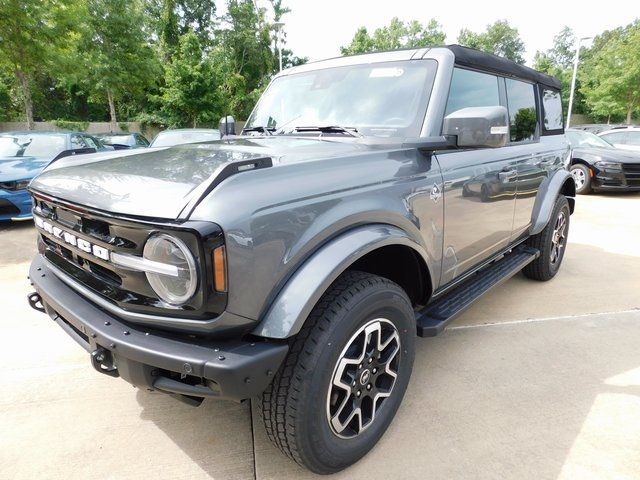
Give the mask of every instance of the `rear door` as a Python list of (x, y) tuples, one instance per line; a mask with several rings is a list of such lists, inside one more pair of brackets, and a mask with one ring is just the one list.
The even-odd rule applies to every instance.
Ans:
[(506, 91), (510, 122), (510, 147), (514, 152), (518, 174), (513, 229), (511, 241), (516, 241), (528, 235), (532, 219), (532, 214), (536, 198), (542, 183), (556, 171), (564, 167), (564, 161), (568, 153), (568, 147), (563, 135), (563, 121), (561, 100), (559, 91), (513, 79), (505, 79)]
[[(518, 173), (513, 149), (503, 148), (485, 148), (439, 152), (437, 156), (442, 170), (444, 184), (445, 220), (442, 276), (440, 285), (444, 285), (483, 261), (507, 246), (511, 237), (514, 214), (516, 186)], [(495, 75), (456, 67), (453, 74), (445, 115), (466, 107), (494, 106), (505, 105), (504, 81)]]

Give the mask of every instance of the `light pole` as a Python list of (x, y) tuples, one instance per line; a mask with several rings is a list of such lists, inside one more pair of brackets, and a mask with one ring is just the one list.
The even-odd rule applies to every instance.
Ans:
[(282, 71), (282, 57), (281, 34), (282, 28), (285, 24), (282, 22), (276, 22), (273, 24), (276, 29), (276, 47), (278, 48), (279, 54), (279, 70)]
[(577, 44), (576, 50), (574, 58), (574, 63), (570, 94), (568, 109), (567, 122), (567, 127), (571, 127), (571, 120), (575, 87), (576, 80), (579, 61), (580, 50), (581, 42), (584, 40), (588, 40), (594, 37), (583, 37), (578, 39)]

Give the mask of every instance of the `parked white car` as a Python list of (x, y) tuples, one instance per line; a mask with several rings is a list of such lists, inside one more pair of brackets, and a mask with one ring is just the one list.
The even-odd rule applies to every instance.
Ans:
[(636, 126), (617, 128), (605, 131), (597, 134), (602, 138), (617, 148), (634, 151), (640, 151), (640, 127)]

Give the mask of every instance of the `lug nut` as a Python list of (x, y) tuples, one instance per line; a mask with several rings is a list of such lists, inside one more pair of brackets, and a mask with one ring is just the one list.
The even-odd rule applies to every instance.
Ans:
[(360, 369), (364, 366), (361, 364), (359, 364), (358, 367)]
[(356, 385), (356, 381), (353, 381), (352, 386), (355, 387)]
[(374, 374), (377, 373), (377, 368), (374, 367), (372, 370), (373, 375)]
[(371, 390), (372, 386), (371, 384), (368, 384), (366, 388), (368, 389), (366, 390)]
[(359, 389), (356, 394), (357, 397), (360, 397), (361, 396), (361, 392)]
[(369, 358), (368, 363), (372, 363), (372, 358)]

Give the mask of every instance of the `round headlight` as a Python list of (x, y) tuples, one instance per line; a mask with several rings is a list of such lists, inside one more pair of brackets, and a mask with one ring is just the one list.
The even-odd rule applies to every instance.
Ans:
[(169, 267), (165, 273), (146, 272), (146, 276), (152, 288), (163, 301), (172, 305), (179, 305), (184, 303), (192, 297), (197, 287), (197, 274), (195, 260), (188, 248), (181, 240), (166, 234), (152, 236), (146, 243), (142, 254), (145, 259), (163, 264)]

